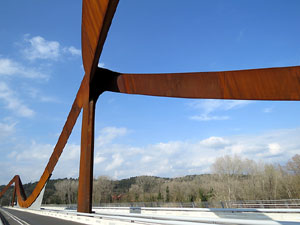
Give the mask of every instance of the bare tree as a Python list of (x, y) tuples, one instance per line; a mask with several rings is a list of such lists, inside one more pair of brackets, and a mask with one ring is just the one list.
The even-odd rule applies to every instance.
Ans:
[(129, 190), (128, 196), (129, 200), (129, 201), (134, 202), (140, 201), (144, 201), (143, 196), (143, 192), (139, 185), (135, 184), (132, 184)]
[(93, 184), (93, 204), (99, 204), (103, 202), (107, 203), (111, 202), (112, 198), (112, 193), (113, 185), (112, 181), (109, 177), (105, 176), (100, 176), (96, 179), (94, 179)]
[(211, 169), (213, 174), (214, 174), (215, 180), (214, 184), (215, 184), (214, 188), (216, 191), (216, 195), (219, 199), (227, 201), (237, 200), (238, 193), (237, 192), (240, 187), (238, 184), (240, 179), (243, 174), (244, 171), (243, 166), (243, 161), (240, 157), (236, 155), (232, 156), (227, 155), (222, 157), (217, 158), (215, 162), (212, 165)]
[(59, 196), (62, 201), (62, 203), (69, 204), (73, 204), (77, 202), (77, 197), (78, 181), (76, 180), (70, 179), (67, 179), (59, 181), (58, 182), (54, 184), (56, 191), (56, 195)]
[(290, 187), (288, 191), (289, 191), (291, 196), (293, 196), (293, 198), (300, 198), (300, 155), (296, 154), (288, 162), (286, 166), (287, 172), (287, 178), (289, 178)]

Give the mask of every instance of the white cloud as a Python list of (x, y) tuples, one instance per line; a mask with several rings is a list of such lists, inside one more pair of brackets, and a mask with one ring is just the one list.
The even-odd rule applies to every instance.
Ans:
[(39, 79), (48, 79), (49, 76), (46, 74), (39, 71), (38, 69), (34, 68), (26, 67), (15, 61), (11, 59), (5, 58), (0, 58), (0, 75), (11, 76), (17, 76), (26, 78)]
[(106, 158), (101, 156), (100, 154), (96, 154), (96, 156), (94, 158), (94, 162), (95, 164), (99, 164), (105, 161), (106, 159)]
[(180, 150), (181, 150), (183, 143), (178, 141), (174, 141), (176, 142), (160, 143), (156, 144), (151, 147), (155, 149), (155, 150), (169, 155), (174, 153)]
[(153, 157), (146, 155), (147, 156), (143, 156), (141, 160), (142, 163), (147, 163), (152, 161), (153, 159)]
[(270, 143), (269, 145), (268, 143), (269, 153), (273, 155), (277, 155), (277, 154), (281, 153), (281, 148), (280, 144), (276, 143)]
[(133, 176), (142, 175), (151, 175), (172, 177), (190, 174), (209, 173), (211, 165), (217, 157), (228, 155), (239, 155), (244, 158), (271, 163), (272, 162), (285, 162), (300, 150), (300, 140), (296, 136), (300, 133), (300, 129), (282, 130), (278, 130), (256, 135), (244, 135), (224, 137), (219, 137), (213, 136), (197, 141), (175, 141), (155, 143), (145, 146), (134, 146), (118, 145), (110, 143), (95, 149), (98, 154), (99, 159), (101, 163), (95, 165), (95, 176), (100, 175), (106, 175), (111, 176), (117, 179)]
[[(220, 137), (214, 136), (196, 141), (188, 141), (182, 140), (157, 143), (153, 143), (146, 146), (138, 146), (119, 144), (113, 144), (112, 139), (127, 134), (127, 128), (109, 127), (103, 129), (100, 133), (103, 137), (107, 136), (110, 141), (95, 148), (94, 169), (94, 176), (107, 175), (117, 179), (141, 175), (151, 175), (169, 177), (184, 176), (182, 175), (193, 174), (208, 173), (211, 165), (217, 157), (228, 155), (239, 155), (244, 158), (271, 163), (273, 162), (284, 163), (294, 155), (299, 154), (300, 144), (300, 140), (298, 136), (300, 132), (300, 128), (292, 129), (270, 131), (262, 134)], [(53, 146), (48, 144), (41, 144), (34, 141), (27, 147), (22, 144), (18, 145), (13, 151), (7, 152), (7, 156), (12, 164), (6, 167), (2, 167), (6, 172), (6, 177), (7, 181), (16, 173), (20, 173), (25, 182), (38, 180), (53, 150)], [(75, 144), (68, 144), (62, 155), (54, 172), (54, 177), (78, 177), (79, 165), (80, 146)], [(2, 166), (6, 157), (4, 154), (0, 161)], [(12, 127), (7, 130), (13, 130)]]
[(220, 100), (208, 99), (206, 100), (194, 100), (189, 103), (190, 106), (197, 109), (201, 109), (205, 111), (205, 113), (210, 113), (219, 110), (225, 111), (229, 110), (243, 107), (253, 102), (254, 101), (238, 100)]
[(43, 161), (47, 160), (50, 156), (53, 149), (53, 146), (49, 144), (40, 144), (35, 141), (32, 141), (31, 145), (24, 151), (20, 152), (19, 151), (15, 157), (16, 160), (19, 161), (25, 161), (29, 160), (38, 161), (43, 160)]
[(246, 147), (242, 144), (235, 144), (231, 146), (230, 145), (231, 154), (235, 155), (236, 153), (237, 155), (241, 154), (245, 151)]
[(223, 147), (229, 144), (229, 141), (221, 137), (217, 137), (211, 136), (213, 137), (210, 137), (201, 141), (200, 143), (206, 146), (217, 148), (218, 147)]
[[(6, 159), (11, 163), (8, 168), (3, 167), (0, 169), (7, 171), (7, 173), (4, 178), (2, 176), (0, 179), (0, 185), (2, 181), (5, 183), (11, 179), (15, 174), (19, 174), (24, 182), (36, 181), (40, 178), (54, 149), (54, 145), (50, 144), (43, 144), (34, 140), (28, 145), (21, 143), (17, 143), (14, 148), (14, 151), (10, 151), (5, 154), (2, 153), (2, 159), (0, 159), (0, 164), (3, 165), (3, 160)], [(53, 173), (53, 177), (59, 178), (64, 177), (78, 177), (79, 167), (80, 150), (80, 146), (76, 144), (67, 144), (61, 156)]]
[(264, 108), (263, 111), (265, 113), (269, 113), (273, 112), (273, 109), (271, 108)]
[(2, 140), (2, 139), (10, 136), (15, 132), (15, 128), (16, 122), (12, 123), (2, 122), (0, 122), (0, 140)]
[(64, 150), (64, 154), (62, 155), (61, 160), (67, 162), (67, 163), (72, 160), (79, 160), (80, 156), (80, 145), (74, 144), (67, 144)]
[(129, 131), (125, 128), (109, 127), (105, 127), (100, 131), (100, 135), (95, 140), (95, 145), (96, 147), (100, 147), (105, 145), (111, 143), (112, 140), (118, 137), (126, 135), (128, 132)]
[(23, 51), (24, 57), (32, 61), (33, 61), (37, 59), (52, 60), (56, 60), (60, 58), (63, 54), (69, 54), (73, 56), (80, 56), (81, 54), (81, 50), (73, 46), (67, 47), (62, 47), (60, 43), (56, 41), (49, 41), (42, 37), (41, 36), (37, 36), (30, 38), (30, 35), (26, 34), (24, 39), (26, 46)]
[(204, 114), (201, 115), (197, 115), (189, 117), (190, 119), (200, 121), (204, 121), (219, 120), (227, 120), (231, 118), (228, 116), (212, 116)]
[(43, 95), (43, 94), (39, 89), (32, 87), (25, 87), (25, 90), (28, 95), (33, 99), (40, 102), (51, 103), (56, 103), (60, 101), (55, 98), (50, 96), (47, 96)]
[(34, 116), (35, 112), (27, 106), (18, 98), (16, 93), (4, 82), (0, 82), (0, 101), (1, 99), (3, 103), (4, 102), (6, 108), (10, 110), (14, 113), (22, 117), (30, 117)]
[[(3, 161), (7, 157), (12, 164), (7, 168), (0, 167), (9, 170), (7, 173), (5, 178), (0, 178), (0, 185), (6, 179), (7, 181), (16, 174), (20, 174), (23, 181), (27, 182), (31, 181), (35, 181), (39, 179), (54, 149), (54, 145), (50, 144), (40, 143), (34, 140), (28, 145), (21, 143), (16, 143), (12, 151), (6, 152), (0, 160), (0, 164), (3, 165)], [(107, 127), (101, 130), (102, 140), (106, 137), (109, 139), (104, 142), (106, 143), (100, 142), (105, 145), (100, 145), (100, 149), (95, 148), (95, 157), (94, 159), (95, 167), (101, 166), (102, 171), (108, 171), (112, 174), (115, 174), (115, 170), (123, 165), (124, 161), (122, 154), (118, 152), (112, 153), (115, 151), (120, 150), (119, 146), (111, 146), (107, 141), (112, 141), (113, 139), (126, 134), (127, 128)], [(53, 173), (53, 178), (70, 177), (78, 177), (80, 156), (80, 145), (70, 143), (66, 145)], [(8, 130), (13, 130), (13, 125), (10, 126), (3, 126)], [(104, 153), (103, 155), (102, 150), (109, 147), (109, 150)], [(1, 122), (0, 124), (0, 130), (1, 128)]]
[(23, 51), (25, 55), (29, 60), (42, 59), (57, 59), (60, 55), (60, 44), (56, 41), (48, 41), (44, 39), (44, 38), (40, 36), (36, 36), (29, 39), (28, 38), (29, 35), (25, 35), (25, 42), (29, 43), (29, 46), (23, 50)]
[[(220, 101), (225, 101), (224, 106), (223, 106), (225, 110), (229, 110), (234, 109), (241, 108), (250, 104), (254, 102), (255, 101), (237, 100), (217, 100)], [(217, 101), (216, 99), (215, 101)]]
[(215, 161), (215, 157), (204, 157), (202, 158), (197, 158), (191, 159), (190, 168), (188, 169), (192, 169), (191, 168), (195, 171), (197, 171), (196, 168), (199, 167), (207, 166), (208, 167)]
[(254, 101), (234, 100), (217, 100), (209, 99), (207, 100), (194, 100), (189, 103), (189, 106), (193, 108), (201, 111), (201, 115), (195, 115), (190, 117), (190, 119), (195, 120), (201, 121), (222, 120), (227, 120), (231, 118), (229, 116), (225, 116), (211, 115), (214, 113), (222, 111), (226, 111), (241, 108), (253, 102)]
[(112, 156), (112, 162), (107, 165), (105, 169), (105, 171), (109, 171), (117, 168), (121, 166), (124, 161), (124, 160), (121, 155), (122, 154), (115, 154), (113, 155)]
[[(70, 144), (67, 144), (58, 162), (56, 167), (53, 172), (53, 178), (57, 178), (70, 177), (78, 178), (79, 174), (80, 151), (80, 145), (78, 144), (68, 143)], [(45, 163), (43, 163), (43, 168), (45, 167)], [(54, 148), (52, 148), (51, 150), (51, 154), (52, 152)]]
[(102, 69), (105, 65), (105, 63), (101, 62), (99, 62), (98, 65), (98, 67), (102, 67)]
[(16, 63), (9, 59), (3, 58), (5, 59), (1, 58), (3, 59), (0, 59), (0, 74), (3, 75), (9, 75), (16, 74), (18, 71), (17, 67), (19, 66), (17, 65), (16, 64)]
[(81, 50), (76, 48), (73, 46), (69, 47), (67, 47), (63, 49), (65, 53), (66, 52), (69, 53), (74, 56), (80, 56), (81, 54)]

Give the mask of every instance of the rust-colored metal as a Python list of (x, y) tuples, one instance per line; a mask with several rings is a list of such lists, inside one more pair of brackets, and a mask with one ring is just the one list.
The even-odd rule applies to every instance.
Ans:
[(26, 197), (20, 177), (17, 175), (13, 178), (1, 192), (0, 197), (3, 195), (12, 184), (15, 184), (16, 192), (18, 203), (20, 207), (29, 208), (39, 195), (45, 184), (49, 179), (60, 156), (65, 146), (74, 126), (79, 115), (83, 104), (83, 98), (84, 90), (88, 85), (87, 80), (85, 75), (80, 87), (69, 114), (66, 122), (60, 135), (57, 143), (55, 147), (47, 165), (40, 179), (35, 188), (31, 194), (28, 198)]
[(94, 92), (100, 94), (104, 91), (120, 92), (121, 93), (168, 97), (189, 98), (229, 99), (250, 100), (300, 100), (300, 66), (288, 67), (260, 69), (229, 71), (211, 72), (178, 73), (162, 74), (123, 74), (105, 69), (99, 68), (95, 74)]
[(121, 93), (174, 97), (189, 98), (229, 99), (254, 100), (300, 100), (300, 65), (293, 67), (274, 68), (262, 69), (242, 70), (234, 71), (210, 72), (163, 74), (121, 74), (117, 79), (117, 87)]
[(16, 190), (16, 186), (14, 186), (13, 194), (12, 197), (11, 206), (14, 207), (15, 200)]
[(92, 206), (92, 201), (93, 179), (93, 170), (94, 148), (94, 131), (95, 109), (95, 102), (93, 99), (83, 106), (83, 112), (82, 127), (81, 142), (81, 146), (80, 169), (79, 177), (78, 196), (78, 212), (91, 212)]
[(100, 55), (102, 51), (103, 47), (110, 25), (118, 4), (119, 0), (83, 0), (82, 9), (82, 25), (81, 27), (82, 31), (81, 35), (82, 49), (82, 57), (85, 73), (88, 74), (91, 80), (97, 68)]
[(82, 58), (85, 71), (89, 84), (85, 91), (83, 107), (82, 129), (81, 138), (81, 146), (80, 167), (79, 176), (78, 199), (78, 205), (77, 212), (91, 212), (92, 202), (93, 172), (94, 141), (94, 131), (95, 109), (95, 105), (98, 97), (93, 90), (94, 76), (98, 66), (99, 59), (115, 11), (118, 4), (118, 0), (83, 0), (82, 11)]
[(21, 207), (29, 207), (36, 199), (47, 181), (50, 177), (71, 133), (82, 108), (83, 108), (80, 166), (78, 197), (78, 212), (91, 212), (93, 171), (94, 136), (95, 107), (99, 95), (106, 91), (110, 91), (131, 94), (136, 94), (169, 97), (195, 98), (230, 99), (253, 100), (300, 100), (300, 66), (288, 67), (245, 70), (216, 72), (201, 72), (158, 74), (126, 74), (115, 72), (102, 68), (98, 68), (98, 63), (108, 31), (118, 4), (118, 0), (83, 0), (82, 9), (82, 56), (85, 74), (78, 92), (64, 127), (47, 165), (39, 181), (34, 190), (27, 199), (19, 176), (17, 174), (0, 193), (0, 197), (4, 194), (11, 185), (15, 184), (14, 192), (18, 198), (18, 202)]

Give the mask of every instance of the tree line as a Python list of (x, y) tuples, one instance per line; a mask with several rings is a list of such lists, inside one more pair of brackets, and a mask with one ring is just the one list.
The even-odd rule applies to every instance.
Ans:
[[(250, 159), (242, 158), (238, 155), (232, 156), (227, 155), (216, 159), (212, 165), (210, 174), (191, 175), (175, 178), (165, 178), (150, 176), (141, 176), (118, 180), (114, 180), (106, 176), (101, 176), (95, 179), (93, 183), (93, 205), (98, 205), (102, 203), (125, 202), (192, 202), (227, 201), (254, 200), (300, 199), (300, 155), (296, 154), (287, 163), (283, 165), (259, 162), (254, 161)], [(43, 201), (44, 204), (77, 204), (77, 199), (78, 179), (66, 179), (50, 180), (47, 184)], [(0, 199), (0, 204), (5, 205), (9, 204), (12, 190), (11, 188), (8, 193)], [(31, 193), (36, 183), (31, 183), (24, 185), (27, 196)], [(0, 190), (4, 187), (3, 185)]]

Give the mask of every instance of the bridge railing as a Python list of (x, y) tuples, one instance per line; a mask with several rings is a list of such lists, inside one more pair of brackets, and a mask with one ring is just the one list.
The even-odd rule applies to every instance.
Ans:
[(122, 203), (106, 203), (96, 204), (93, 206), (106, 207), (166, 207), (189, 208), (300, 208), (300, 199), (284, 199), (282, 200), (254, 200), (232, 201), (221, 201), (199, 202), (144, 202)]
[[(266, 209), (271, 208), (275, 208), (300, 209), (300, 199), (284, 199), (280, 200), (254, 200), (232, 201), (227, 201), (193, 202), (143, 202), (111, 203), (107, 203), (93, 204), (93, 207), (161, 207), (168, 208), (166, 207), (175, 208), (262, 208)], [(61, 205), (51, 205), (45, 204), (44, 207), (51, 206), (55, 206), (64, 207), (70, 209), (77, 209), (77, 204)]]
[(300, 199), (284, 199), (282, 200), (254, 200), (240, 201), (230, 202), (230, 208), (300, 208)]
[[(260, 210), (250, 209), (200, 209), (160, 208), (144, 208), (141, 210), (155, 210), (160, 213), (150, 214), (152, 213), (131, 212), (130, 209), (125, 207), (126, 208), (111, 208), (111, 210), (95, 209), (95, 212), (91, 213), (79, 213), (74, 210), (59, 210), (45, 209), (34, 212), (42, 215), (53, 216), (59, 218), (67, 219), (77, 222), (84, 222), (88, 221), (92, 224), (100, 223), (109, 224), (111, 219), (113, 224), (129, 224), (127, 223), (134, 224), (140, 223), (147, 224), (185, 225), (208, 224), (225, 224), (230, 225), (234, 224), (247, 225), (261, 224), (262, 225), (283, 225), (298, 224), (297, 214), (299, 214), (299, 210), (285, 209), (278, 211), (274, 209), (264, 209)], [(281, 214), (277, 218), (272, 218), (267, 215), (271, 212), (274, 217), (274, 213)], [(250, 212), (246, 218), (242, 212)], [(205, 217), (199, 215), (199, 213), (206, 213)], [(167, 210), (169, 214), (163, 214)], [(123, 211), (127, 209), (127, 213)], [(190, 216), (186, 216), (188, 212)], [(92, 223), (93, 220), (96, 223)]]

